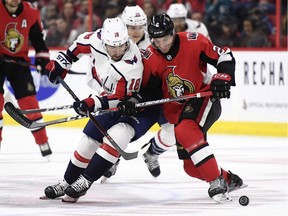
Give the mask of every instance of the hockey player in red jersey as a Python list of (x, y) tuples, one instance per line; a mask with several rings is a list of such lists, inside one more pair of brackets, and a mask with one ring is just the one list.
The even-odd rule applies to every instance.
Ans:
[[(222, 202), (231, 198), (228, 192), (239, 188), (243, 183), (242, 179), (230, 171), (228, 172), (218, 166), (216, 159), (209, 146), (207, 138), (207, 131), (220, 116), (221, 112), (221, 107), (220, 98), (230, 98), (230, 86), (235, 86), (235, 60), (230, 49), (218, 47), (212, 44), (210, 40), (200, 33), (182, 32), (176, 34), (171, 18), (166, 14), (154, 16), (148, 27), (148, 31), (152, 44), (146, 50), (143, 61), (144, 67), (142, 87), (143, 89), (141, 96), (147, 100), (153, 100), (159, 98), (153, 98), (155, 92), (162, 91), (164, 98), (178, 97), (184, 95), (211, 90), (213, 94), (211, 97), (192, 99), (184, 101), (167, 103), (163, 104), (164, 115), (170, 123), (175, 124), (175, 135), (177, 142), (177, 150), (179, 158), (183, 160), (185, 172), (190, 176), (203, 180), (211, 184), (208, 192), (209, 196), (218, 202)], [(140, 111), (134, 106), (137, 103), (136, 98), (127, 97), (117, 105), (126, 115), (132, 115)], [(207, 63), (216, 67), (218, 73), (212, 76), (207, 69)]]
[[(35, 63), (40, 73), (42, 72), (49, 61), (49, 51), (45, 44), (42, 31), (43, 30), (40, 18), (40, 13), (38, 9), (33, 7), (30, 3), (19, 0), (2, 0), (0, 3), (0, 11), (1, 15), (0, 30), (0, 87), (0, 144), (2, 139), (3, 117), (2, 113), (4, 104), (4, 91), (3, 87), (5, 79), (9, 81), (13, 90), (18, 103), (21, 109), (37, 109), (39, 106), (36, 96), (35, 86), (33, 80), (29, 67), (17, 64), (17, 62), (27, 62), (28, 66), (30, 61), (28, 56), (29, 46), (29, 39), (36, 52)], [(52, 154), (48, 141), (48, 139), (45, 128), (44, 127), (31, 130), (37, 144), (39, 145), (41, 153), (43, 157), (48, 156)], [(40, 113), (28, 114), (28, 117), (32, 120), (37, 120), (41, 121), (42, 117)], [(9, 60), (5, 62), (3, 59)], [(16, 63), (10, 63), (11, 61)]]
[[(144, 161), (151, 175), (155, 178), (159, 176), (161, 172), (160, 167), (158, 160), (158, 156), (169, 149), (170, 147), (175, 145), (176, 141), (174, 135), (174, 125), (168, 122), (163, 115), (163, 112), (160, 111), (159, 120), (158, 118), (157, 122), (161, 128), (157, 132), (154, 137), (149, 140), (150, 146), (146, 153), (143, 156)], [(123, 21), (126, 25), (128, 30), (128, 34), (131, 38), (137, 45), (140, 51), (144, 51), (150, 45), (150, 41), (149, 36), (147, 30), (147, 17), (143, 10), (138, 6), (126, 6), (123, 12), (121, 17)], [(101, 183), (105, 182), (107, 178), (109, 178), (114, 175), (117, 169), (119, 161), (111, 167), (103, 176)]]

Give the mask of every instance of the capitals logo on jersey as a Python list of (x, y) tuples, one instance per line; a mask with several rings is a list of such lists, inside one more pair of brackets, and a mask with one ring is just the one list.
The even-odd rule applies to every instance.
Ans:
[(172, 66), (167, 68), (172, 71), (168, 73), (167, 80), (166, 79), (167, 83), (169, 92), (172, 97), (177, 97), (189, 94), (193, 94), (195, 92), (195, 88), (193, 84), (190, 81), (183, 79), (177, 75), (176, 75), (174, 71), (176, 67), (177, 66)]
[(128, 64), (132, 64), (133, 66), (133, 64), (138, 62), (138, 60), (136, 56), (135, 54), (132, 60), (124, 60), (124, 62)]
[(5, 29), (5, 37), (4, 41), (1, 42), (4, 47), (11, 52), (16, 53), (22, 48), (24, 42), (24, 38), (22, 34), (21, 35), (17, 29), (16, 30), (17, 23), (8, 23)]

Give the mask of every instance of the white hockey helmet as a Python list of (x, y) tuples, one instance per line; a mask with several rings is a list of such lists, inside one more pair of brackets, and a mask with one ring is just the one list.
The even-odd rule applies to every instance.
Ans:
[(112, 46), (119, 46), (127, 42), (129, 37), (128, 34), (127, 28), (126, 26), (121, 19), (117, 17), (118, 18), (108, 18), (104, 21), (102, 31), (101, 38), (104, 44), (106, 44)]
[(175, 3), (170, 5), (167, 11), (167, 14), (172, 18), (186, 18), (188, 13), (187, 9), (185, 7), (182, 3)]
[(148, 24), (147, 23), (147, 17), (143, 10), (137, 5), (135, 6), (126, 6), (123, 12), (121, 17), (123, 21), (126, 25), (135, 26), (139, 26)]

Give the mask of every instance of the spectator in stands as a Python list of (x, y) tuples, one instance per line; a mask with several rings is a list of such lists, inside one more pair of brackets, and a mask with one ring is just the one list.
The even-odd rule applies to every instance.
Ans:
[(51, 25), (53, 25), (55, 22), (58, 16), (59, 10), (58, 12), (57, 5), (56, 3), (51, 1), (51, 2), (48, 3), (43, 9), (45, 8), (45, 13), (43, 15), (42, 19), (43, 21), (44, 29), (49, 29)]
[(106, 3), (104, 12), (104, 16), (103, 20), (105, 20), (107, 18), (114, 18), (120, 15), (121, 13), (120, 7), (119, 6), (115, 1), (111, 0)]
[(103, 22), (104, 12), (104, 0), (92, 0), (93, 8), (93, 14), (94, 14), (100, 17)]
[[(79, 11), (77, 11), (77, 15), (79, 22), (80, 20), (81, 25), (77, 28), (78, 34), (80, 34), (88, 31), (92, 31), (101, 27), (102, 26), (102, 22), (101, 18), (94, 13), (93, 15), (92, 13), (92, 22), (90, 22), (89, 9), (89, 4), (88, 0), (83, 0), (80, 5)], [(89, 28), (89, 25), (92, 25), (92, 28)]]
[(253, 20), (248, 18), (249, 19), (244, 20), (243, 23), (243, 34), (241, 38), (241, 46), (244, 47), (270, 47), (270, 44), (267, 36), (259, 27), (257, 30), (257, 28), (253, 22)]
[(233, 5), (231, 0), (211, 0), (206, 3), (206, 13), (205, 20), (204, 22), (208, 29), (211, 36), (212, 41), (214, 40), (212, 39), (219, 37), (221, 33), (221, 28), (220, 28), (222, 20), (226, 19), (228, 17), (232, 17), (234, 14)]
[(161, 14), (166, 13), (166, 12), (168, 9), (171, 3), (175, 3), (178, 1), (172, 0), (137, 0), (137, 4), (144, 10), (145, 13), (144, 7), (144, 3), (145, 5), (148, 1), (152, 6), (153, 4), (153, 7), (157, 8), (157, 14)]
[(68, 23), (63, 17), (59, 17), (56, 21), (56, 25), (51, 29), (49, 29), (46, 40), (47, 45), (52, 46), (61, 46), (66, 47), (70, 46), (75, 39), (76, 39), (79, 34), (77, 30), (75, 29), (69, 30)]
[(190, 16), (192, 20), (195, 20), (203, 23), (203, 14), (201, 12), (197, 11), (193, 11), (193, 12)]
[(224, 19), (221, 24), (221, 30), (222, 32), (219, 37), (213, 38), (213, 43), (218, 46), (221, 47), (226, 47), (224, 46), (233, 47), (240, 47), (241, 45), (241, 38), (239, 33), (238, 30), (237, 20), (234, 18), (233, 17), (231, 18), (227, 17), (229, 18)]
[(152, 17), (157, 14), (157, 9), (154, 4), (151, 4), (153, 3), (149, 0), (147, 0), (143, 2), (142, 8), (147, 17), (147, 24), (151, 23), (150, 22)]
[(81, 24), (81, 23), (77, 16), (73, 3), (70, 1), (66, 1), (63, 6), (62, 15), (62, 16), (67, 23), (68, 25), (68, 31), (71, 31), (73, 29), (77, 29)]
[(274, 28), (272, 24), (269, 20), (267, 15), (261, 10), (257, 7), (249, 11), (249, 18), (251, 18), (255, 26), (259, 29), (260, 29), (267, 34), (274, 34)]

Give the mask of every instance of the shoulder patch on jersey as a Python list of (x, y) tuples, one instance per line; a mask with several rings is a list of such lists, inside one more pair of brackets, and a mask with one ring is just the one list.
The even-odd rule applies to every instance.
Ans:
[(136, 55), (134, 55), (133, 59), (129, 60), (124, 60), (124, 62), (128, 64), (132, 64), (133, 66), (134, 62), (137, 63), (138, 61), (138, 57), (137, 59)]
[(188, 32), (187, 34), (187, 38), (188, 42), (190, 40), (197, 40), (198, 34), (197, 32)]
[(143, 57), (143, 58), (147, 59), (151, 58), (150, 57), (153, 53), (150, 48), (148, 48), (142, 53)]

